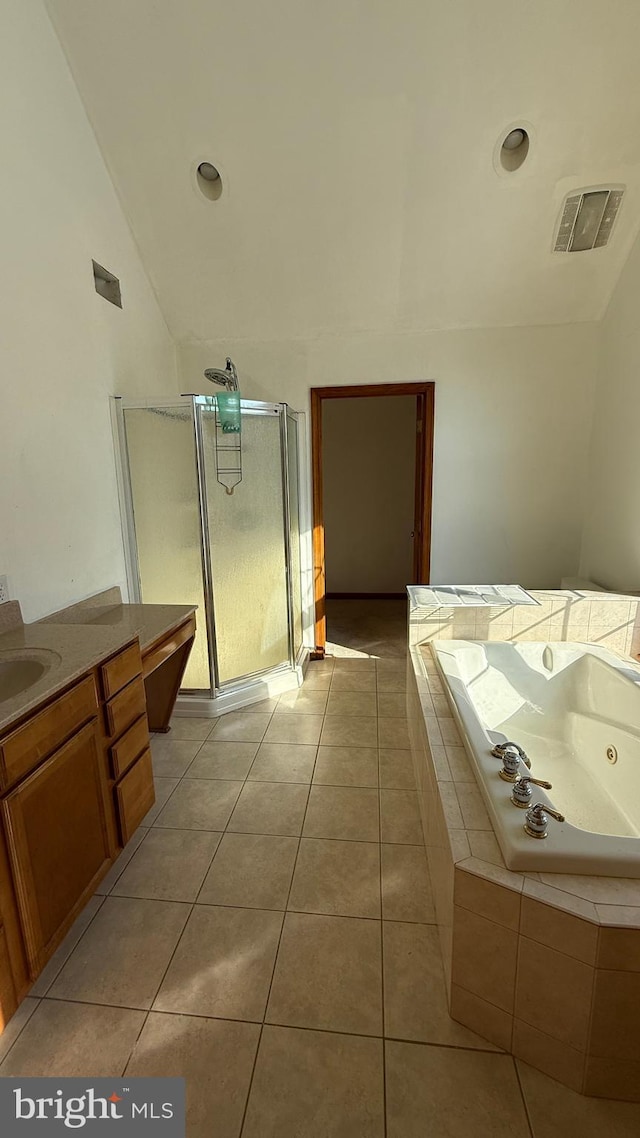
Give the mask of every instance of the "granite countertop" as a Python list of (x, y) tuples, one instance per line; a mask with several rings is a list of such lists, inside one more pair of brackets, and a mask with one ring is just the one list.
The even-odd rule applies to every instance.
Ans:
[(69, 607), (42, 619), (39, 626), (81, 626), (119, 630), (122, 636), (131, 639), (138, 637), (143, 652), (155, 641), (179, 625), (196, 609), (196, 605), (123, 604), (91, 606), (81, 604)]
[(61, 611), (32, 624), (15, 623), (0, 636), (0, 662), (13, 656), (35, 660), (45, 664), (46, 670), (40, 678), (28, 688), (0, 702), (0, 731), (4, 730), (78, 679), (102, 661), (138, 639), (143, 651), (157, 639), (170, 632), (195, 611), (195, 605), (129, 605), (125, 604), (89, 606), (80, 604)]

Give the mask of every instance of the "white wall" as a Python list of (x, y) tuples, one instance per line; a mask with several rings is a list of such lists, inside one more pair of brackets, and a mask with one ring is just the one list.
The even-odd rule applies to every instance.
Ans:
[[(25, 619), (33, 619), (105, 586), (125, 581), (109, 413), (110, 393), (140, 394), (176, 390), (175, 349), (153, 293), (62, 52), (40, 0), (4, 0), (0, 46), (0, 135), (2, 139), (2, 175), (0, 179), (0, 243), (2, 250), (0, 473), (0, 572), (8, 575), (11, 595), (22, 602)], [(109, 304), (94, 291), (92, 258), (121, 278), (123, 311)]]
[(404, 592), (405, 585), (412, 580), (413, 543), (410, 537), (414, 524), (416, 397), (404, 395), (392, 398), (344, 398), (323, 400), (323, 493), (327, 592)]
[(639, 435), (640, 411), (640, 239), (634, 248), (617, 287), (602, 326), (602, 338), (590, 457), (586, 521), (580, 573), (611, 589), (640, 591), (640, 454)]
[(288, 401), (296, 409), (307, 410), (311, 386), (432, 379), (436, 381), (436, 401), (432, 581), (444, 583), (520, 582), (529, 587), (557, 587), (562, 577), (576, 574), (579, 559), (586, 488), (586, 465), (597, 359), (598, 325), (586, 323), (578, 325), (428, 332), (423, 334), (388, 335), (372, 333), (289, 341), (223, 340), (188, 344), (179, 349), (182, 390), (212, 392), (201, 371), (208, 366), (222, 366), (228, 353), (238, 366), (243, 394), (251, 398)]

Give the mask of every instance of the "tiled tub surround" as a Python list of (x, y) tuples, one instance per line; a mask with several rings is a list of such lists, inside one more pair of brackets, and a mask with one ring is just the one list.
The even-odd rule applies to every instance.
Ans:
[[(508, 869), (584, 874), (589, 873), (635, 878), (640, 877), (640, 666), (600, 646), (571, 643), (526, 642), (516, 643), (445, 640), (431, 642), (467, 749), (469, 759)], [(492, 754), (493, 746), (515, 739), (529, 757), (532, 775), (548, 783), (546, 788), (531, 785), (530, 803), (540, 802), (565, 816), (549, 822), (547, 840), (536, 841), (523, 829), (524, 814), (512, 802), (513, 783), (500, 778), (502, 762)], [(527, 773), (521, 762), (520, 774)]]
[(505, 606), (436, 606), (411, 609), (409, 613), (409, 645), (413, 646), (436, 639), (454, 639), (492, 641), (579, 641), (593, 643), (625, 655), (637, 656), (640, 649), (640, 598), (599, 592), (591, 593), (566, 590), (556, 591), (530, 590), (530, 596), (538, 602), (535, 606), (520, 604)]
[(407, 695), (409, 731), (439, 932), (452, 1017), (490, 1041), (575, 1090), (589, 1095), (640, 1101), (640, 880), (530, 872), (517, 874), (506, 868), (452, 714), (430, 645), (410, 648)]

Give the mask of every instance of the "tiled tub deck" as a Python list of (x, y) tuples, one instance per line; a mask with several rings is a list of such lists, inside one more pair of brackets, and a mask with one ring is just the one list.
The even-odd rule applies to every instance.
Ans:
[(589, 1095), (640, 1101), (640, 880), (510, 871), (506, 868), (428, 644), (411, 647), (408, 662), (407, 712), (420, 806), (452, 1017), (492, 1042), (573, 1089)]

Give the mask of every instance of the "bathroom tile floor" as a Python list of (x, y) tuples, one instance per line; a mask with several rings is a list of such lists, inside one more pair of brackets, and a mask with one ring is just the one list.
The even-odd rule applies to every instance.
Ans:
[(368, 599), (327, 599), (326, 604), (327, 628), (327, 652), (342, 658), (361, 654), (382, 657), (404, 657), (406, 653), (407, 637), (407, 599)]
[(376, 659), (365, 656), (312, 663), (302, 691), (214, 720), (175, 719), (171, 735), (152, 739), (158, 801), (0, 1038), (0, 1075), (184, 1075), (188, 1081), (188, 1138), (527, 1138), (554, 1138), (579, 1132), (582, 1138), (630, 1138), (640, 1133), (640, 1105), (582, 1098), (502, 1052), (449, 1018), (404, 717), (405, 660), (399, 655)]

